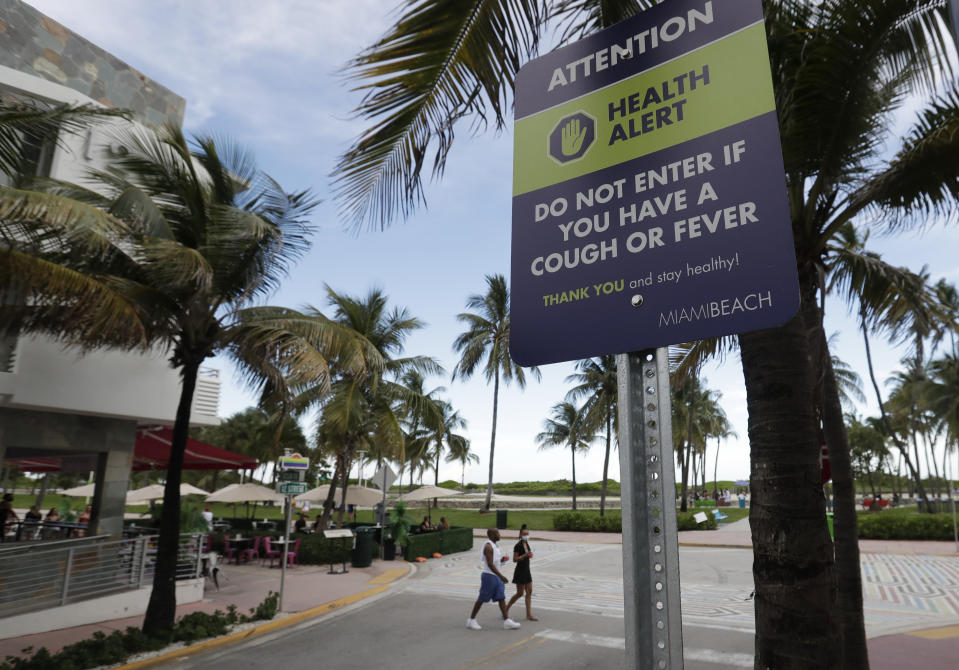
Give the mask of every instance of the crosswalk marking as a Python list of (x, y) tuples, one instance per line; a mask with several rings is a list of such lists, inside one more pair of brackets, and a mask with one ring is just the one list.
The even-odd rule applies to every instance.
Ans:
[[(615, 649), (625, 649), (625, 639), (621, 637), (615, 637), (594, 635), (573, 631), (547, 629), (535, 634), (535, 636), (558, 641)], [(751, 668), (755, 664), (752, 656), (748, 654), (722, 652), (710, 649), (694, 649), (686, 647), (683, 651), (684, 661), (694, 661), (719, 665), (726, 668), (735, 667)]]

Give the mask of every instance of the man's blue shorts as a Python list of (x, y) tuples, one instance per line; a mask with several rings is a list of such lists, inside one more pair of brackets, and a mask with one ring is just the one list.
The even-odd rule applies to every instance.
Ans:
[(496, 575), (485, 572), (481, 574), (481, 586), (477, 602), (491, 602), (505, 599), (505, 591), (504, 584), (501, 578)]

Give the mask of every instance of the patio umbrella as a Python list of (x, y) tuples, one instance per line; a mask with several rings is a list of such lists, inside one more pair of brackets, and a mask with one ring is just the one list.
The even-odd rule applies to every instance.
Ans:
[[(164, 498), (164, 485), (158, 484), (154, 484), (134, 490), (128, 492), (126, 498), (128, 504), (139, 502), (147, 502), (153, 500), (158, 500)], [(208, 495), (208, 492), (199, 488), (186, 483), (181, 483), (180, 488), (180, 496), (193, 495)]]
[(249, 483), (242, 484), (231, 484), (207, 496), (205, 501), (212, 502), (234, 503), (241, 502), (275, 502), (284, 503), (286, 496), (277, 493), (273, 490), (257, 484)]
[(406, 501), (413, 501), (428, 500), (428, 516), (431, 520), (431, 503), (434, 498), (448, 497), (462, 495), (459, 491), (431, 485), (425, 485), (411, 492), (405, 494), (400, 498)]
[(91, 484), (82, 485), (61, 491), (60, 494), (71, 497), (93, 497), (95, 490), (95, 484), (91, 483)]
[[(382, 501), (382, 492), (378, 490), (359, 486), (350, 486), (347, 490), (345, 503), (349, 505), (368, 507), (372, 507)], [(298, 496), (294, 499), (298, 502), (321, 502), (325, 501), (329, 494), (330, 485), (323, 485)], [(342, 494), (342, 489), (338, 487), (335, 496), (335, 501), (338, 505)]]
[(747, 480), (736, 480), (733, 485), (738, 487), (739, 486), (749, 486), (749, 481)]

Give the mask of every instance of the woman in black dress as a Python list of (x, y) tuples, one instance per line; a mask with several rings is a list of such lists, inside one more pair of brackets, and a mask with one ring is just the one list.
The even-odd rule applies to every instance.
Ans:
[(514, 547), (513, 559), (515, 566), (512, 582), (517, 585), (517, 591), (507, 604), (507, 614), (509, 609), (521, 596), (525, 595), (526, 618), (531, 621), (539, 621), (531, 612), (532, 580), (530, 569), (530, 559), (534, 556), (528, 544), (529, 531), (524, 523), (520, 530), (520, 539)]

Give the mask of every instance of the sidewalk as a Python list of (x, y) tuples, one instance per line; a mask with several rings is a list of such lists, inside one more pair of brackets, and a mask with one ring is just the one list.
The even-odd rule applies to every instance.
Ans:
[[(349, 573), (329, 574), (329, 566), (302, 565), (287, 570), (282, 611), (286, 614), (301, 612), (350, 597), (362, 598), (368, 591), (401, 579), (411, 573), (409, 565), (403, 561), (388, 561), (374, 560), (369, 568), (348, 567)], [(178, 606), (177, 617), (196, 611), (211, 613), (215, 610), (225, 611), (230, 604), (236, 605), (240, 613), (246, 614), (263, 601), (270, 591), (279, 591), (280, 570), (258, 565), (221, 565), (219, 592), (211, 581), (207, 579), (204, 601)], [(43, 646), (52, 654), (69, 644), (90, 638), (97, 630), (107, 634), (130, 627), (140, 627), (143, 616), (137, 616), (3, 640), (0, 640), (0, 660), (10, 655), (21, 657), (23, 648), (32, 647), (34, 652)]]

